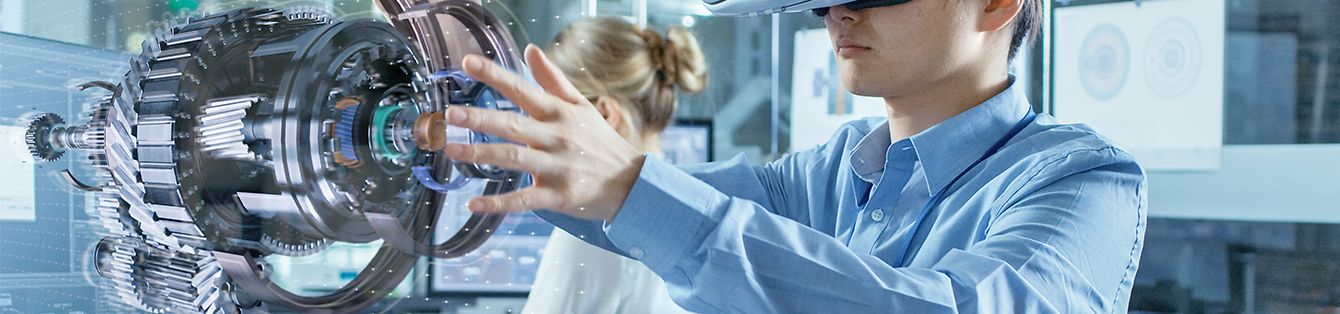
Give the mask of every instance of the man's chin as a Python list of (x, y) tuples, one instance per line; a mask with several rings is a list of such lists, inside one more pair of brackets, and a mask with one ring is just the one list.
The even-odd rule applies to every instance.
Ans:
[[(847, 73), (841, 76), (841, 80), (844, 87), (852, 94), (860, 96), (880, 98), (891, 97), (904, 94), (908, 92), (915, 92), (916, 86), (920, 86), (922, 82), (911, 81), (898, 77), (891, 77), (885, 73)], [(862, 74), (870, 74), (863, 77)]]
[[(879, 97), (880, 92), (887, 87), (877, 83), (882, 80), (871, 78), (869, 71), (871, 69), (852, 66), (845, 66), (839, 69), (839, 76), (842, 86), (849, 92), (855, 95), (873, 97)], [(861, 73), (862, 71), (866, 71), (867, 73)]]
[(875, 97), (881, 97), (879, 88), (875, 86), (866, 86), (869, 84), (857, 83), (858, 82), (870, 82), (868, 81), (862, 81), (859, 79), (847, 79), (842, 82), (844, 87), (851, 93), (858, 96)]

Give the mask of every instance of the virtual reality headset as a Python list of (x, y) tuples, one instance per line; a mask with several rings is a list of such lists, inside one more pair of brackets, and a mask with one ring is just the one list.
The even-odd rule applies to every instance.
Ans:
[(718, 15), (748, 16), (791, 12), (812, 11), (819, 16), (823, 16), (827, 14), (829, 8), (841, 5), (853, 10), (860, 10), (870, 8), (895, 5), (905, 3), (912, 0), (703, 0), (709, 10)]

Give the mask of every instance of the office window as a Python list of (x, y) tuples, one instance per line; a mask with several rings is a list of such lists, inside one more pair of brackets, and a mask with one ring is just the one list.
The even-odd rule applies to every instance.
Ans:
[(1340, 70), (1340, 27), (1333, 22), (1340, 17), (1340, 3), (1329, 1), (1285, 0), (1281, 1), (1233, 0), (1227, 2), (1227, 35), (1225, 45), (1226, 69), (1225, 144), (1340, 143)]

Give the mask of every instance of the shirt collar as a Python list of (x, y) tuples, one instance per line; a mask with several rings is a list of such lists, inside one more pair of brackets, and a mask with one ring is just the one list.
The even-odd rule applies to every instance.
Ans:
[(851, 167), (857, 177), (871, 184), (875, 183), (879, 180), (887, 162), (889, 161), (887, 154), (892, 144), (889, 134), (889, 126), (886, 121), (862, 138), (851, 152), (850, 159)]
[(922, 164), (929, 190), (932, 194), (940, 191), (979, 158), (1016, 125), (1032, 110), (1024, 92), (1023, 84), (1010, 75), (1010, 87), (984, 102), (934, 126), (910, 138)]
[(1011, 75), (1008, 88), (990, 99), (899, 143), (892, 143), (889, 133), (888, 121), (882, 124), (862, 138), (853, 149), (849, 158), (851, 166), (857, 177), (869, 183), (877, 183), (887, 163), (895, 161), (897, 152), (891, 151), (891, 145), (911, 143), (910, 150), (916, 154), (915, 159), (919, 160), (926, 179), (928, 190), (935, 194), (980, 157), (1023, 118), (1031, 108), (1024, 93), (1022, 84)]

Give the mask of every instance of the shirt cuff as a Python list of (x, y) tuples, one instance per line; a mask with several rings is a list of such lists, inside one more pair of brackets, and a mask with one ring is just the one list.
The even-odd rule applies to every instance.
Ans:
[(658, 158), (647, 156), (637, 180), (617, 215), (605, 227), (605, 232), (612, 243), (633, 258), (641, 261), (654, 271), (661, 272), (672, 269), (690, 249), (702, 246), (708, 232), (718, 223), (708, 217), (707, 212), (728, 201), (726, 196), (709, 185)]

